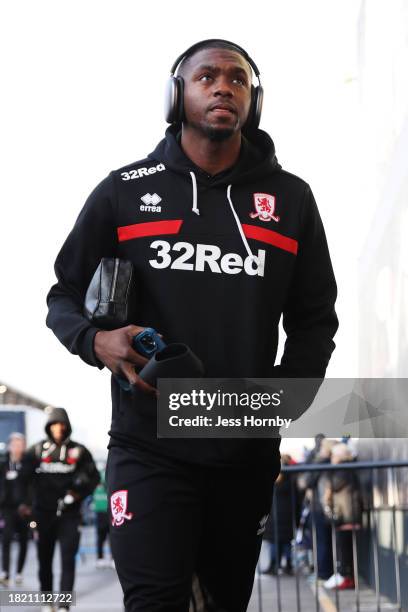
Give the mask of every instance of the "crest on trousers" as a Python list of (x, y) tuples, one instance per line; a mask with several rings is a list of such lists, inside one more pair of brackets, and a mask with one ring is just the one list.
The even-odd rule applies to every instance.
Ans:
[(133, 517), (133, 513), (127, 511), (127, 506), (128, 490), (118, 490), (112, 494), (110, 498), (110, 502), (112, 521), (112, 526), (119, 526), (123, 524), (125, 520), (129, 520)]
[(260, 519), (258, 528), (257, 533), (257, 535), (259, 535), (265, 532), (266, 528), (266, 524), (269, 516), (269, 514), (266, 514)]
[(279, 223), (280, 217), (275, 214), (276, 199), (274, 195), (263, 193), (253, 193), (255, 212), (251, 212), (250, 216), (252, 219), (259, 218), (259, 220), (266, 222), (272, 220)]

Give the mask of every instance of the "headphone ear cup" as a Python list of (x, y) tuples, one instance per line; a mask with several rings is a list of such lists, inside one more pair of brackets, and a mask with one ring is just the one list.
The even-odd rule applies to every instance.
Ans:
[(247, 131), (252, 129), (254, 122), (254, 114), (256, 98), (256, 88), (255, 86), (251, 84), (251, 99), (250, 106), (247, 119), (243, 127), (243, 130)]
[(177, 100), (177, 111), (176, 122), (181, 123), (185, 119), (184, 112), (184, 80), (182, 76), (177, 76), (178, 95)]
[(261, 85), (257, 86), (251, 85), (251, 103), (249, 112), (247, 120), (242, 128), (246, 131), (249, 131), (258, 128), (260, 121), (262, 108), (263, 96), (263, 89)]
[(172, 123), (174, 119), (175, 108), (177, 95), (177, 84), (175, 76), (170, 76), (166, 84), (165, 90), (164, 107), (164, 111), (165, 119), (167, 123)]
[(182, 120), (183, 112), (183, 108), (184, 82), (181, 76), (170, 76), (167, 83), (165, 91), (164, 112), (166, 122), (171, 124), (176, 123)]
[(256, 87), (253, 104), (254, 104), (253, 119), (253, 128), (258, 128), (260, 122), (263, 102), (264, 92), (261, 84)]

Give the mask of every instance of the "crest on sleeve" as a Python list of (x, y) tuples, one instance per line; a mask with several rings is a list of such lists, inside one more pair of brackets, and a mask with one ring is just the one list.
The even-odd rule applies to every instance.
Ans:
[(127, 512), (128, 494), (128, 490), (118, 490), (112, 494), (110, 498), (110, 502), (112, 521), (112, 526), (119, 526), (123, 524), (125, 520), (129, 520), (133, 518), (133, 513)]
[(266, 222), (272, 220), (279, 223), (280, 217), (275, 215), (276, 199), (274, 195), (263, 193), (253, 193), (255, 212), (251, 212), (250, 215), (251, 219), (259, 218), (259, 220)]

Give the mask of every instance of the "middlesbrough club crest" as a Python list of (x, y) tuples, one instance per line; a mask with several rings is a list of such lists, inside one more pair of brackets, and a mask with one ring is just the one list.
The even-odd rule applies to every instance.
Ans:
[(68, 449), (67, 454), (68, 454), (67, 461), (68, 464), (74, 464), (78, 461), (80, 453), (78, 447), (75, 447)]
[(259, 220), (266, 222), (272, 220), (279, 223), (280, 217), (274, 214), (275, 213), (276, 199), (274, 195), (263, 193), (253, 193), (255, 212), (251, 212), (250, 215), (251, 219), (259, 218)]
[(111, 496), (110, 501), (112, 520), (112, 526), (119, 526), (123, 524), (125, 520), (129, 520), (133, 517), (133, 513), (127, 511), (127, 504), (128, 490), (121, 490), (114, 492)]

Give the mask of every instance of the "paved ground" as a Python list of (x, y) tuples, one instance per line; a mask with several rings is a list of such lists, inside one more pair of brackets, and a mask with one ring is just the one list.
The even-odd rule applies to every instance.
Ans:
[[(356, 595), (354, 590), (340, 591), (336, 599), (335, 592), (326, 590), (322, 585), (318, 585), (317, 592), (315, 585), (310, 583), (305, 576), (299, 577), (298, 590), (295, 577), (280, 576), (277, 580), (277, 577), (258, 575), (256, 579), (248, 612), (357, 612), (378, 612), (375, 593), (364, 584), (360, 583), (359, 602), (359, 609), (356, 604)], [(380, 602), (380, 611), (389, 612), (398, 610), (397, 606), (382, 596)], [(264, 567), (267, 562), (266, 552), (264, 548), (261, 553), (260, 566)], [(259, 595), (260, 590), (263, 595), (260, 599)], [(299, 593), (299, 599), (297, 595), (297, 589)], [(277, 597), (280, 591), (280, 598)]]
[[(86, 527), (82, 530), (80, 554), (77, 560), (77, 568), (75, 588), (77, 605), (72, 609), (78, 612), (96, 611), (123, 612), (122, 593), (115, 570), (110, 567), (102, 569), (95, 569), (95, 545), (94, 528)], [(10, 588), (17, 590), (24, 588), (34, 590), (38, 589), (37, 572), (38, 568), (34, 543), (30, 542), (29, 552), (24, 570), (24, 582), (22, 586), (17, 587), (11, 584)], [(1, 606), (0, 610), (15, 610), (15, 612), (38, 612), (39, 607), (32, 606), (10, 607)], [(59, 583), (59, 552), (57, 548), (54, 558), (54, 589), (56, 590)]]
[[(81, 552), (77, 561), (76, 600), (75, 612), (89, 612), (96, 611), (123, 612), (122, 594), (115, 570), (110, 567), (102, 569), (95, 569), (94, 532), (93, 528), (84, 528), (81, 541)], [(257, 575), (248, 612), (297, 612), (297, 591), (295, 578), (286, 576), (276, 577)], [(346, 591), (339, 593), (339, 607), (337, 607), (333, 594), (326, 591), (323, 587), (319, 587), (317, 597), (313, 586), (304, 577), (300, 577), (299, 582), (300, 612), (314, 612), (318, 609), (322, 612), (352, 612), (356, 610), (354, 591)], [(23, 588), (34, 590), (38, 589), (37, 574), (37, 563), (34, 545), (31, 542), (24, 574), (24, 585), (16, 588), (11, 582), (10, 588), (18, 590)], [(376, 612), (375, 596), (373, 592), (363, 587), (360, 596), (360, 612)], [(15, 610), (19, 612), (38, 612), (39, 608), (34, 606), (18, 606), (20, 607), (1, 606), (1, 610)], [(59, 556), (57, 553), (54, 560), (55, 574), (55, 587), (58, 583), (59, 569)], [(398, 609), (381, 598), (381, 610), (389, 611)], [(266, 551), (263, 550), (261, 556), (261, 568), (266, 562)], [(280, 593), (280, 606), (277, 600)]]

